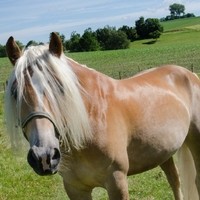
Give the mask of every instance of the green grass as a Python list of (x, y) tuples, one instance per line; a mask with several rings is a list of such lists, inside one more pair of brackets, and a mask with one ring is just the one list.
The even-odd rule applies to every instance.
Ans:
[[(128, 77), (136, 73), (141, 70), (146, 69), (164, 64), (177, 64), (189, 68), (194, 67), (195, 72), (200, 72), (200, 33), (198, 28), (200, 18), (177, 20), (163, 23), (166, 31), (154, 45), (147, 44), (150, 40), (137, 41), (132, 43), (130, 49), (113, 51), (78, 53), (70, 53), (66, 55), (81, 63), (93, 68), (115, 78), (124, 77)], [(68, 199), (64, 191), (61, 177), (57, 175), (49, 177), (41, 177), (35, 174), (29, 166), (26, 160), (26, 151), (21, 156), (17, 156), (11, 150), (9, 141), (6, 134), (3, 117), (3, 85), (12, 69), (11, 65), (7, 58), (1, 58), (0, 61), (0, 200), (16, 200), (14, 199), (25, 200), (43, 199), (46, 200), (59, 200)], [(173, 199), (171, 190), (163, 173), (159, 168), (135, 176), (129, 177), (129, 187), (130, 199), (139, 200), (164, 200)], [(95, 200), (104, 200), (108, 198), (104, 190), (98, 188), (94, 190)], [(178, 31), (171, 31), (173, 30), (180, 30)]]
[(182, 31), (184, 32), (168, 33), (163, 34), (161, 38), (153, 45), (147, 44), (150, 40), (145, 40), (133, 42), (130, 49), (124, 50), (97, 52), (73, 53), (67, 55), (81, 63), (86, 64), (90, 67), (94, 68), (112, 77), (119, 78), (119, 72), (122, 77), (128, 77), (136, 73), (140, 70), (146, 69), (165, 64), (175, 64), (183, 66), (190, 69), (192, 65), (197, 72), (200, 65), (200, 41), (200, 33), (197, 31)]
[(164, 26), (164, 30), (165, 32), (172, 31), (178, 31), (182, 30), (189, 29), (194, 26), (199, 25), (200, 25), (200, 17), (197, 17), (193, 18), (188, 18), (173, 20), (160, 23)]

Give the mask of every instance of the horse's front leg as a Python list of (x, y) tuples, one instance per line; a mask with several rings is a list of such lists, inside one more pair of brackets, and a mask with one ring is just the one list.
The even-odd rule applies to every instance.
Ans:
[(127, 177), (126, 173), (125, 173), (121, 171), (114, 171), (108, 178), (106, 183), (106, 187), (109, 197), (110, 200), (129, 200), (128, 187)]
[(64, 184), (65, 190), (70, 200), (92, 200), (92, 194), (91, 196), (92, 191), (93, 190), (89, 188), (85, 188), (73, 186), (69, 184), (64, 182)]

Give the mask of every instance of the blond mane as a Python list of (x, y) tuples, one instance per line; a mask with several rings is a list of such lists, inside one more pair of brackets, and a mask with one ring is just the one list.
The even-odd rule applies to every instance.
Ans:
[[(28, 89), (25, 83), (25, 73), (29, 81), (30, 85), (34, 90), (39, 102), (44, 102), (41, 98), (40, 92), (35, 86), (31, 79), (31, 73), (37, 76), (37, 80), (41, 86), (49, 103), (52, 113), (50, 113), (57, 127), (60, 136), (67, 146), (78, 149), (83, 147), (86, 141), (90, 140), (92, 136), (90, 126), (88, 115), (82, 98), (82, 96), (86, 93), (80, 85), (77, 77), (67, 62), (67, 60), (63, 53), (59, 59), (51, 54), (46, 46), (33, 46), (24, 50), (22, 55), (17, 62), (8, 82), (7, 90), (5, 100), (6, 122), (12, 143), (16, 143), (20, 136), (19, 132), (22, 119), (20, 114), (23, 107), (22, 102), (25, 90)], [(13, 84), (15, 80), (17, 83), (16, 90), (17, 94), (17, 98), (13, 98)], [(43, 111), (46, 111), (45, 106), (43, 103)]]

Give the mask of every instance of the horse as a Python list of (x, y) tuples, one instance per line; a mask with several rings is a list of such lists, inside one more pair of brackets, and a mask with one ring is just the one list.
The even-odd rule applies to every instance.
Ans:
[[(141, 173), (159, 166), (163, 170), (172, 189), (175, 200), (189, 199), (197, 200), (200, 196), (200, 81), (197, 76), (185, 68), (173, 65), (166, 65), (150, 69), (139, 73), (132, 77), (120, 80), (114, 79), (93, 69), (80, 64), (64, 55), (61, 39), (57, 34), (53, 32), (48, 45), (30, 46), (21, 51), (11, 35), (6, 44), (7, 55), (14, 67), (9, 79), (5, 97), (5, 103), (6, 121), (12, 142), (16, 144), (23, 133), (30, 146), (27, 156), (27, 161), (36, 173), (40, 175), (52, 175), (59, 172), (62, 177), (65, 190), (70, 200), (92, 200), (92, 190), (96, 187), (101, 187), (106, 189), (110, 200), (129, 200), (127, 176)], [(176, 152), (178, 156), (177, 161), (172, 157)]]

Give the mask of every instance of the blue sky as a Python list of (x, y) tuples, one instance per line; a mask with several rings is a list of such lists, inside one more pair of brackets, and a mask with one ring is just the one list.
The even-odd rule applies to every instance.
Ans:
[(65, 35), (66, 39), (68, 39), (73, 31), (82, 34), (86, 28), (91, 27), (94, 31), (98, 28), (102, 28), (106, 25), (114, 26), (118, 28), (123, 25), (134, 26), (136, 21), (140, 16), (144, 16), (146, 18), (152, 18), (150, 17), (160, 18), (170, 14), (168, 9), (170, 4), (177, 3), (185, 4), (186, 13), (193, 13), (197, 16), (200, 16), (200, 0), (138, 0), (140, 1), (132, 0), (59, 0), (0, 0), (0, 44), (5, 44), (9, 36), (14, 36), (15, 39), (20, 41), (24, 44), (31, 40), (34, 40), (38, 42), (48, 42), (50, 32), (55, 31), (59, 32)]

